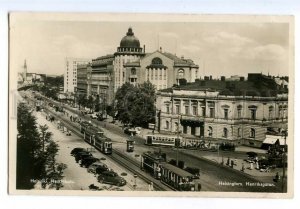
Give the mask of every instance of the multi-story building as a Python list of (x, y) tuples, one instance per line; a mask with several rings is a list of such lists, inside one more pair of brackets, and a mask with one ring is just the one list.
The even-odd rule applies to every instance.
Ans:
[(187, 82), (193, 82), (200, 77), (199, 72), (199, 67), (192, 60), (188, 59), (180, 58), (173, 54), (165, 52), (164, 53), (160, 47), (160, 50), (150, 53), (145, 53), (145, 46), (140, 48), (140, 41), (134, 34), (132, 28), (129, 28), (125, 36), (121, 39), (119, 47), (117, 47), (117, 52), (111, 55), (103, 56), (93, 60), (89, 66), (91, 69), (91, 81), (86, 92), (87, 95), (101, 95), (105, 98), (107, 103), (112, 102), (116, 92), (124, 83), (128, 82), (134, 85), (149, 81), (154, 84), (157, 90), (163, 89), (171, 87), (175, 84), (179, 84), (179, 79), (186, 79)]
[(77, 86), (77, 65), (86, 64), (91, 61), (89, 59), (77, 58), (66, 58), (65, 62), (66, 62), (64, 77), (64, 92), (67, 93), (74, 93)]
[(275, 129), (280, 132), (280, 128), (287, 128), (288, 114), (288, 95), (286, 89), (274, 89), (269, 83), (265, 83), (258, 86), (255, 82), (247, 81), (229, 81), (209, 80), (207, 81), (199, 80), (194, 83), (158, 91), (156, 102), (156, 106), (158, 113), (156, 119), (156, 127), (159, 132), (178, 134), (178, 133), (187, 138), (201, 139), (206, 140), (229, 141), (238, 144), (260, 147), (265, 139), (267, 132), (271, 129)]

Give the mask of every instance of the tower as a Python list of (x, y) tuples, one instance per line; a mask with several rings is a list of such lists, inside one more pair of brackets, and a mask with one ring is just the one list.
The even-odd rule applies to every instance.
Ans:
[(114, 92), (126, 82), (126, 69), (124, 68), (124, 64), (131, 62), (135, 62), (140, 60), (140, 58), (144, 56), (145, 52), (143, 48), (141, 46), (140, 48), (140, 43), (139, 39), (135, 36), (133, 31), (131, 26), (125, 36), (121, 39), (120, 45), (117, 49), (117, 51), (114, 55)]

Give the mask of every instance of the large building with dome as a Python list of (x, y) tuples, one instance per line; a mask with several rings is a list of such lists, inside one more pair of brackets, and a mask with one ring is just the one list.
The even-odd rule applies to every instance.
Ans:
[(83, 94), (97, 96), (107, 104), (111, 103), (118, 88), (120, 88), (124, 83), (128, 82), (134, 85), (140, 84), (149, 81), (154, 84), (157, 90), (165, 89), (171, 87), (175, 84), (178, 84), (180, 79), (186, 79), (187, 82), (193, 82), (200, 77), (199, 70), (199, 66), (194, 63), (191, 59), (186, 59), (183, 57), (178, 57), (174, 54), (168, 52), (164, 52), (161, 48), (158, 50), (147, 54), (145, 50), (145, 44), (142, 48), (139, 40), (135, 35), (131, 27), (129, 28), (125, 36), (121, 39), (120, 44), (115, 53), (99, 57), (84, 65), (79, 65), (77, 69), (77, 87), (76, 92), (79, 94)]

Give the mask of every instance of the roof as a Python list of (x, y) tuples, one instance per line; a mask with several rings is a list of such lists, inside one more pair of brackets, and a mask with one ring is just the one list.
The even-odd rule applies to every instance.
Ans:
[(181, 90), (202, 91), (200, 90), (218, 91), (219, 95), (230, 96), (251, 96), (272, 97), (277, 96), (277, 94), (282, 92), (280, 90), (274, 89), (272, 85), (265, 84), (259, 85), (251, 81), (232, 81), (210, 80), (197, 80), (196, 82), (192, 83), (188, 83), (185, 85), (181, 85), (166, 89), (160, 90), (160, 92), (171, 92), (174, 90)]
[(190, 59), (186, 59), (177, 57), (175, 54), (173, 54), (166, 52), (160, 52), (164, 55), (170, 59), (172, 59), (174, 61), (175, 65), (178, 64), (189, 65), (198, 66), (196, 65), (195, 65), (193, 61)]
[(170, 171), (171, 171), (176, 174), (182, 177), (193, 177), (193, 174), (190, 173), (182, 169), (168, 163), (161, 163), (162, 166)]

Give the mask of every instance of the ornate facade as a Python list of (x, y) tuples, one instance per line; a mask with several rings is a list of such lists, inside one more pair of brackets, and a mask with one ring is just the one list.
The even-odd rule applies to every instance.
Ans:
[[(271, 129), (286, 128), (288, 119), (288, 96), (287, 92), (272, 92), (272, 95), (262, 96), (267, 89), (258, 91), (256, 96), (250, 96), (246, 90), (240, 95), (232, 95), (220, 88), (218, 89), (209, 88), (202, 86), (201, 81), (190, 85), (163, 90), (158, 92), (156, 102), (157, 111), (156, 126), (158, 131), (175, 134), (179, 133), (185, 137), (199, 139), (223, 141), (229, 141), (238, 144), (243, 144), (256, 147), (260, 147), (266, 136), (267, 132)], [(235, 82), (238, 88), (251, 82), (246, 81), (242, 82)]]

